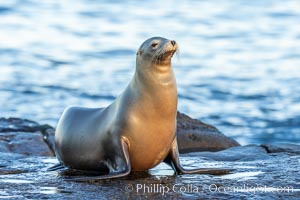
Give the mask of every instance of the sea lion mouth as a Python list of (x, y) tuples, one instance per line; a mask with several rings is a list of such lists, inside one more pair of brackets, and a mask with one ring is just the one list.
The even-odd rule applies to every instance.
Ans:
[(160, 55), (158, 57), (161, 59), (171, 57), (175, 54), (176, 50), (177, 49), (173, 50), (168, 50), (164, 52)]
[(155, 63), (159, 63), (164, 61), (168, 61), (172, 58), (175, 53), (177, 53), (177, 48), (173, 49), (170, 49), (161, 51), (153, 60)]

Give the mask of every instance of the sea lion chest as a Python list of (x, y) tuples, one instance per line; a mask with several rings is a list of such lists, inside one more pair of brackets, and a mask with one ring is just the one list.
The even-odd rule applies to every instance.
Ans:
[[(122, 126), (121, 135), (127, 138), (129, 142), (129, 150), (131, 166), (133, 171), (143, 171), (152, 168), (163, 161), (169, 153), (172, 142), (175, 137), (176, 129), (177, 98), (177, 91), (175, 86), (170, 88), (156, 89), (157, 93), (150, 96), (134, 98), (130, 97), (130, 103), (127, 104), (125, 114), (126, 119), (120, 121), (126, 121), (126, 125)], [(127, 92), (128, 95), (133, 93)], [(121, 102), (129, 102), (124, 100)]]
[(172, 122), (165, 120), (161, 121), (158, 120), (148, 121), (144, 123), (144, 125), (139, 128), (135, 125), (128, 134), (123, 134), (128, 137), (129, 145), (129, 150), (131, 166), (133, 171), (142, 171), (147, 170), (154, 167), (163, 161), (169, 153), (171, 145), (175, 136), (176, 128), (176, 121), (172, 119)]

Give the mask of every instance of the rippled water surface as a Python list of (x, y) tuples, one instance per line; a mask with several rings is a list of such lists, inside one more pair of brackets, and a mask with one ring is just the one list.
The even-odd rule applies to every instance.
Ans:
[(0, 1), (0, 116), (8, 117), (12, 116), (32, 119), (42, 123), (48, 123), (55, 126), (60, 115), (67, 105), (79, 105), (91, 107), (102, 107), (108, 105), (124, 89), (134, 73), (135, 61), (135, 53), (140, 44), (146, 39), (153, 36), (163, 36), (177, 41), (180, 47), (180, 59), (174, 58), (173, 63), (179, 91), (179, 110), (218, 127), (221, 131), (242, 143), (285, 142), (300, 142), (300, 134), (300, 2), (291, 0), (215, 1), (145, 1), (95, 1), (83, 0), (49, 1), (14, 0), (16, 1)]

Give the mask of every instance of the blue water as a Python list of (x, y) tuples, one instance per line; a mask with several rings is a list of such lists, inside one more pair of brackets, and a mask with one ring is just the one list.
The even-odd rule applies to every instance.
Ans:
[(12, 116), (26, 118), (55, 126), (64, 108), (70, 105), (78, 105), (90, 107), (104, 107), (113, 101), (116, 96), (122, 92), (134, 73), (135, 61), (135, 53), (140, 44), (146, 39), (153, 36), (163, 36), (177, 41), (180, 47), (179, 58), (174, 57), (173, 62), (179, 93), (179, 110), (218, 127), (223, 133), (236, 139), (242, 144), (272, 142), (300, 142), (300, 2), (296, 0), (260, 0), (184, 1), (163, 1), (155, 0), (146, 2), (142, 1), (97, 1), (81, 0), (77, 1), (25, 0), (15, 0), (7, 1), (1, 0), (0, 5), (0, 116), (7, 117)]

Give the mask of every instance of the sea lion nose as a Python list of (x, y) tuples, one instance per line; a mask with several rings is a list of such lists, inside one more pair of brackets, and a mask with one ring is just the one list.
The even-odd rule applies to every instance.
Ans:
[(176, 43), (176, 41), (172, 40), (171, 43), (174, 47)]

